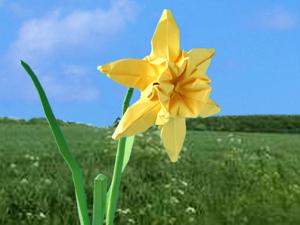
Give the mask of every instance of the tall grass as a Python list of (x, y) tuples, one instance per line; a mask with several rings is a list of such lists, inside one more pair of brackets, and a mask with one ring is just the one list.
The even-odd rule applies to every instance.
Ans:
[[(300, 224), (300, 134), (271, 134), (189, 131), (180, 159), (176, 164), (171, 163), (161, 145), (158, 131), (154, 128), (143, 134), (137, 136), (131, 159), (124, 174), (116, 224), (162, 225), (173, 224), (213, 225), (217, 224), (228, 225), (293, 225)], [(34, 125), (0, 124), (0, 224), (11, 225), (46, 225), (79, 224), (76, 213), (74, 192), (69, 172), (57, 151), (47, 124)], [(92, 208), (92, 192), (93, 178), (101, 171), (111, 179), (113, 161), (115, 156), (116, 142), (111, 139), (112, 129), (97, 128), (78, 125), (70, 125), (63, 128), (71, 148), (84, 169), (90, 209)]]

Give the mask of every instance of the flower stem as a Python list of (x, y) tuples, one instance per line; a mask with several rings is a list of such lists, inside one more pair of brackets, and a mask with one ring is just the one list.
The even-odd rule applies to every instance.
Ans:
[(124, 115), (126, 111), (129, 106), (130, 101), (132, 97), (134, 89), (133, 88), (129, 88), (127, 92), (123, 102), (122, 113)]
[[(122, 173), (122, 167), (124, 159), (124, 155), (126, 143), (126, 137), (124, 137), (119, 140), (118, 145), (115, 162), (112, 180), (111, 186), (111, 190), (108, 194), (108, 202), (106, 214), (106, 221), (107, 225), (113, 225), (117, 204)], [(129, 105), (133, 92), (134, 88), (129, 88), (125, 97), (123, 104), (123, 111), (122, 109), (123, 115), (125, 113)]]

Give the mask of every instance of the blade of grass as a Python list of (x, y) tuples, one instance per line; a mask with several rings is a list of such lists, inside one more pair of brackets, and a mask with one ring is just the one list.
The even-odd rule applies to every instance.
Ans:
[(83, 177), (80, 167), (71, 153), (66, 142), (63, 134), (52, 111), (51, 107), (49, 103), (46, 95), (37, 77), (33, 71), (28, 64), (21, 60), (21, 64), (31, 78), (38, 92), (44, 111), (56, 142), (60, 153), (63, 158), (71, 171), (74, 184), (75, 188), (76, 200), (78, 208), (78, 212), (81, 225), (90, 225), (88, 214), (86, 196), (84, 188), (84, 184)]
[(107, 177), (102, 174), (99, 174), (94, 180), (94, 187), (93, 206), (93, 220), (92, 224), (95, 225), (103, 225), (104, 216), (105, 212), (106, 202), (107, 182)]

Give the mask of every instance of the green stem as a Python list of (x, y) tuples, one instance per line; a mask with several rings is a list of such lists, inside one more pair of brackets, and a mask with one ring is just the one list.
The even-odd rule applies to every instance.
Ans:
[(104, 216), (105, 212), (106, 202), (107, 182), (107, 179), (105, 175), (99, 174), (94, 180), (94, 189), (93, 216), (93, 225), (103, 225)]
[(123, 102), (122, 113), (124, 115), (128, 107), (129, 107), (130, 101), (132, 97), (134, 89), (133, 88), (129, 88), (127, 92)]
[[(114, 221), (115, 213), (119, 194), (119, 190), (121, 181), (122, 171), (122, 167), (124, 159), (124, 155), (126, 142), (126, 137), (119, 139), (118, 145), (115, 162), (113, 175), (110, 190), (108, 193), (108, 201), (106, 215), (106, 221), (107, 225), (113, 225)], [(122, 109), (123, 115), (125, 113), (129, 105), (133, 92), (134, 88), (129, 88), (125, 97), (123, 104), (123, 111)]]
[(75, 187), (76, 200), (78, 208), (78, 212), (80, 220), (80, 225), (90, 225), (88, 214), (86, 196), (84, 188), (84, 181), (82, 173), (80, 167), (71, 153), (66, 142), (63, 134), (52, 111), (52, 110), (45, 93), (37, 77), (28, 64), (22, 61), (21, 60), (21, 64), (26, 71), (30, 76), (37, 90), (42, 103), (43, 108), (47, 118), (49, 125), (51, 129), (56, 142), (60, 153), (63, 158), (71, 171), (72, 175), (73, 182)]

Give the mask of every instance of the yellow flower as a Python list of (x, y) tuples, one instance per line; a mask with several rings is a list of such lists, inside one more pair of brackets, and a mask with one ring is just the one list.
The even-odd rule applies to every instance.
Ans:
[(143, 59), (123, 59), (97, 67), (102, 72), (115, 81), (123, 85), (139, 89), (141, 93), (140, 99), (130, 107), (128, 109), (121, 120), (113, 135), (113, 139), (118, 139), (124, 136), (130, 136), (144, 131), (154, 124), (158, 125), (161, 131), (161, 139), (172, 162), (176, 162), (185, 138), (186, 130), (185, 118), (206, 117), (219, 112), (219, 107), (208, 97), (211, 91), (210, 80), (206, 75), (206, 71), (214, 54), (214, 49), (210, 48), (196, 48), (187, 52), (180, 49), (180, 38), (179, 29), (170, 10), (164, 10), (155, 31), (152, 40), (152, 50), (150, 54)]

